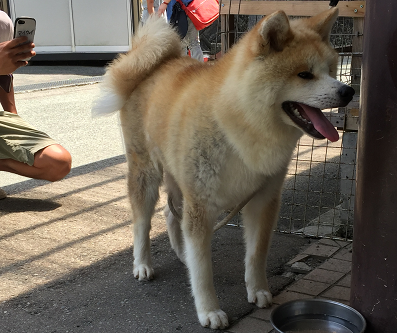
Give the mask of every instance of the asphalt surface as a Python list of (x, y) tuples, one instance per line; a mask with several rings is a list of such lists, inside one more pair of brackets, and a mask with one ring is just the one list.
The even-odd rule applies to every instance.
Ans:
[[(56, 184), (11, 176), (5, 172), (0, 172), (0, 186), (9, 193), (9, 198), (0, 201), (0, 332), (32, 333), (67, 332), (209, 332), (198, 324), (185, 268), (170, 248), (162, 212), (166, 198), (162, 195), (154, 216), (151, 236), (154, 267), (156, 276), (153, 281), (141, 283), (134, 279), (132, 273), (132, 238), (129, 204), (126, 196), (125, 177), (126, 168), (117, 116), (92, 120), (90, 113), (91, 104), (98, 92), (98, 84), (73, 85), (76, 79), (103, 75), (103, 67), (75, 66), (31, 66), (17, 72), (15, 80), (16, 86), (32, 86), (69, 79), (68, 87), (21, 92), (16, 95), (19, 114), (55, 138), (72, 153), (74, 168), (68, 177)], [(222, 309), (227, 312), (232, 325), (256, 308), (246, 301), (243, 265), (244, 249), (242, 229), (237, 227), (224, 227), (214, 236), (213, 249), (214, 281)], [(309, 244), (309, 240), (297, 236), (275, 233), (268, 261), (268, 273), (271, 291), (276, 294), (292, 281), (283, 276), (285, 264)]]

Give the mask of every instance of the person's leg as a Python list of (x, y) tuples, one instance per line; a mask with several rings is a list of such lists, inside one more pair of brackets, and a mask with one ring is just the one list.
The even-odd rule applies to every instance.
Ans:
[(71, 154), (64, 148), (56, 143), (40, 150), (34, 154), (34, 162), (32, 166), (22, 162), (12, 159), (0, 159), (0, 171), (4, 171), (13, 173), (30, 178), (47, 180), (53, 182), (63, 178), (71, 171)]
[[(13, 142), (7, 135), (13, 136), (20, 133), (14, 132), (6, 133), (5, 127), (9, 131), (16, 124), (18, 129), (25, 126), (23, 136), (29, 140), (38, 140), (35, 144), (39, 144), (40, 140), (45, 140), (45, 143), (34, 154), (34, 158), (33, 162), (28, 163), (27, 160), (21, 161), (15, 158), (4, 158), (0, 159), (0, 171), (6, 171), (31, 178), (55, 181), (62, 179), (70, 172), (71, 166), (71, 156), (68, 151), (58, 144), (47, 141), (52, 139), (47, 137), (39, 138), (30, 137), (30, 125), (21, 122), (18, 116), (5, 116), (6, 113), (1, 113), (0, 126), (4, 126), (1, 132), (1, 142), (11, 142), (11, 149), (6, 152), (0, 150), (0, 154), (9, 154), (13, 157), (12, 152), (17, 150), (20, 155), (29, 155), (27, 147), (19, 147), (20, 141)], [(13, 24), (11, 20), (5, 12), (0, 11), (0, 42), (11, 40), (13, 36)], [(15, 104), (13, 87), (11, 84), (11, 91), (8, 93), (0, 88), (0, 102), (5, 110), (13, 114), (17, 114)], [(5, 192), (0, 189), (0, 199), (7, 197)]]
[(13, 173), (32, 178), (53, 181), (59, 180), (68, 174), (71, 168), (71, 156), (69, 152), (52, 139), (45, 133), (37, 130), (32, 126), (26, 122), (16, 114), (0, 111), (0, 171), (4, 171)]
[(0, 89), (0, 102), (3, 108), (3, 110), (16, 114), (17, 114), (16, 106), (15, 101), (13, 84), (11, 84), (11, 89), (9, 93), (8, 93), (2, 89)]
[(147, 9), (147, 7), (145, 7), (144, 9), (143, 7), (141, 19), (141, 24), (144, 24), (147, 20), (149, 17), (149, 13)]
[(199, 32), (195, 27), (192, 21), (188, 18), (188, 30), (186, 35), (185, 38), (187, 40), (188, 48), (190, 49), (191, 57), (198, 60), (203, 62), (204, 58), (202, 50), (200, 45)]
[[(144, 0), (142, 3), (142, 8), (141, 6), (142, 11), (141, 18), (141, 23), (142, 25), (145, 24), (148, 19), (150, 15), (148, 9), (148, 5), (146, 0)], [(153, 4), (154, 12), (155, 13), (157, 13), (160, 5), (159, 0), (154, 0)]]

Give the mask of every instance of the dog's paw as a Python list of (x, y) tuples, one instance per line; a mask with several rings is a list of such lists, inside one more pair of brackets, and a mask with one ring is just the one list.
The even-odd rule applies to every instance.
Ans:
[(150, 266), (143, 264), (139, 264), (141, 265), (134, 265), (133, 273), (135, 278), (136, 278), (140, 281), (153, 279), (154, 275), (154, 270)]
[(248, 302), (251, 303), (255, 303), (258, 307), (263, 308), (264, 308), (268, 307), (272, 305), (272, 294), (268, 291), (261, 289), (263, 290), (249, 291), (248, 292)]
[(212, 329), (223, 329), (229, 326), (228, 318), (226, 314), (226, 313), (219, 309), (217, 310), (208, 312), (204, 312), (198, 313), (199, 320), (201, 325), (204, 327), (209, 327)]

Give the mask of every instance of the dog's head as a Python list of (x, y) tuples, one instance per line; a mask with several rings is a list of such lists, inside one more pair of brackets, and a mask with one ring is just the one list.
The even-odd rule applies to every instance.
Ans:
[[(351, 100), (354, 94), (354, 89), (335, 79), (337, 68), (337, 54), (330, 45), (329, 40), (330, 30), (338, 15), (338, 10), (334, 8), (313, 17), (309, 18), (290, 21), (284, 12), (280, 11), (268, 16), (258, 23), (246, 38), (246, 56), (255, 60), (246, 67), (255, 85), (254, 93), (269, 96), (265, 103), (272, 104), (284, 123), (295, 127), (315, 138), (322, 139), (327, 138), (331, 141), (336, 141), (340, 138), (337, 132), (320, 110), (323, 109), (346, 106)], [(266, 77), (266, 82), (262, 79)]]

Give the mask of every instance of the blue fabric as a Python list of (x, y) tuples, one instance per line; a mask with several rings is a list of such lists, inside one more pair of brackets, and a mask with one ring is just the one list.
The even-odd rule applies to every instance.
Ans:
[(174, 27), (182, 39), (186, 36), (188, 29), (188, 21), (186, 13), (182, 8), (182, 5), (178, 2), (177, 2), (173, 5), (172, 10), (172, 14), (170, 18), (169, 23), (172, 27)]
[[(170, 21), (170, 19), (172, 12), (173, 5), (176, 3), (176, 0), (171, 0), (167, 7), (167, 20)], [(187, 6), (191, 2), (194, 0), (181, 0), (184, 5)]]
[(173, 6), (176, 2), (176, 0), (171, 0), (167, 7), (167, 19), (169, 23), (172, 14), (172, 10)]

